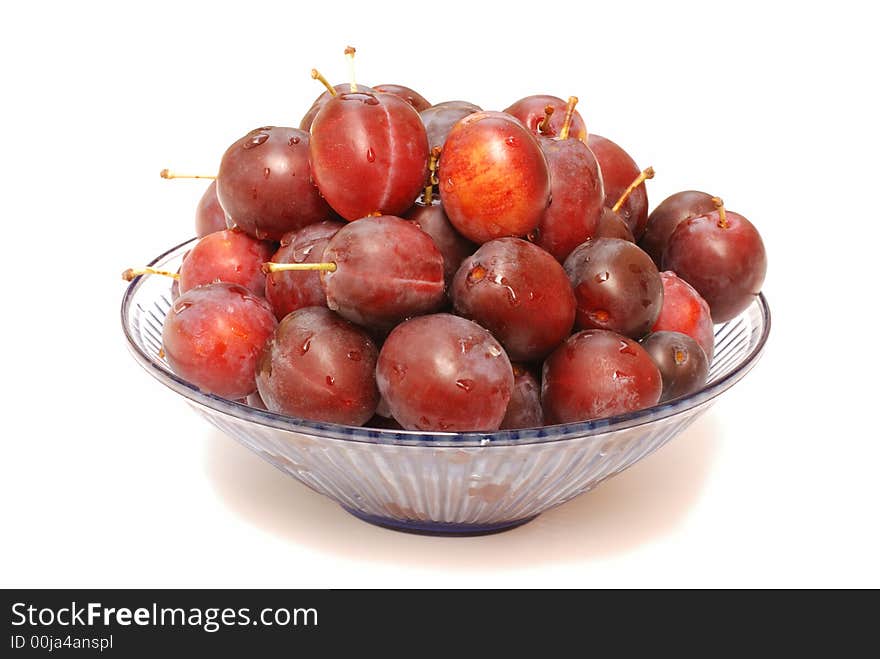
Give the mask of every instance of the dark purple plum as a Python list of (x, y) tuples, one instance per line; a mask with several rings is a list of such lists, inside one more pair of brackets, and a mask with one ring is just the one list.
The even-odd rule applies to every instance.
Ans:
[(708, 304), (714, 323), (725, 322), (735, 317), (751, 303), (760, 291), (765, 277), (767, 265), (766, 251), (760, 235), (753, 225), (740, 214), (726, 211), (722, 205), (718, 210), (682, 221), (671, 235), (663, 257), (663, 267), (674, 272), (692, 286)]
[(362, 425), (374, 415), (379, 398), (374, 376), (378, 350), (366, 332), (324, 307), (308, 307), (292, 312), (283, 319), (262, 352), (257, 370), (257, 383), (260, 395), (269, 410), (301, 418), (350, 425)]
[(436, 314), (411, 319), (397, 326), (387, 338), (380, 352), (376, 374), (379, 390), (387, 402), (394, 419), (407, 429), (429, 431), (492, 431), (498, 429), (505, 415), (514, 385), (514, 375), (509, 359), (501, 346), (487, 330), (469, 320), (448, 314)]
[(611, 330), (638, 340), (650, 331), (660, 312), (663, 301), (663, 285), (657, 269), (650, 257), (633, 243), (624, 240), (609, 238), (590, 239), (574, 250), (565, 262), (564, 267), (573, 287), (577, 303), (576, 326), (581, 329), (602, 329)]
[(705, 353), (698, 343), (689, 336), (676, 332), (659, 331), (651, 333), (642, 340), (641, 344), (651, 357), (659, 369), (663, 386), (660, 402), (671, 400), (697, 391), (706, 383), (709, 367), (709, 363)]
[(606, 417), (650, 407), (659, 401), (662, 389), (660, 372), (644, 348), (631, 339), (607, 330), (584, 330), (573, 335), (544, 362), (542, 377), (542, 397), (545, 419), (548, 424), (568, 423)]
[[(312, 306), (327, 306), (326, 297), (319, 272), (300, 272), (280, 271), (267, 274), (265, 280), (265, 295), (279, 320), (291, 312), (301, 308)], [(346, 223), (331, 221), (323, 221), (282, 236), (280, 247), (270, 259), (275, 263), (318, 263), (323, 261), (324, 250), (332, 237)]]
[(542, 359), (570, 334), (574, 322), (576, 305), (571, 285), (565, 271), (551, 255), (532, 243), (516, 238), (501, 238), (486, 243), (463, 262), (453, 281), (452, 296), (454, 307), (458, 314), (473, 320), (492, 332), (505, 348), (510, 358), (516, 361), (533, 361)]

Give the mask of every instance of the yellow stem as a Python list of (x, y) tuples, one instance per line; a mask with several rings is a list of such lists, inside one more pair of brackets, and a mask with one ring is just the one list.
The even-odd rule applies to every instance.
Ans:
[(347, 46), (344, 52), (349, 61), (350, 73), (350, 93), (357, 93), (358, 87), (356, 82), (354, 60), (356, 49), (351, 46)]
[(554, 112), (554, 108), (551, 104), (544, 107), (545, 116), (537, 126), (539, 132), (542, 134), (546, 134), (549, 130), (551, 118)]
[(262, 271), (267, 274), (275, 272), (294, 271), (318, 271), (335, 272), (337, 268), (337, 264), (333, 262), (313, 263), (281, 263), (267, 262), (262, 265)]
[(572, 121), (574, 109), (578, 102), (578, 98), (574, 96), (570, 96), (566, 108), (566, 112), (561, 130), (560, 129), (559, 139), (563, 140), (568, 139)]
[(613, 213), (619, 212), (620, 209), (630, 196), (634, 190), (645, 182), (646, 180), (654, 178), (655, 173), (652, 167), (649, 167), (642, 171), (638, 176), (628, 187), (617, 201), (612, 208)]
[(217, 175), (191, 174), (178, 173), (168, 169), (164, 169), (160, 171), (160, 177), (164, 179), (179, 179), (183, 178), (190, 179), (216, 179)]
[(149, 267), (135, 269), (133, 268), (126, 269), (122, 274), (122, 278), (126, 281), (131, 281), (137, 277), (143, 275), (159, 275), (169, 277), (176, 280), (180, 280), (180, 275), (176, 273), (160, 270)]
[(318, 70), (313, 68), (311, 71), (311, 75), (312, 79), (317, 80), (322, 83), (325, 87), (328, 93), (332, 96), (337, 96), (337, 92), (333, 86), (329, 82)]
[(436, 176), (437, 163), (441, 153), (441, 146), (435, 146), (431, 151), (429, 163), (429, 172), (428, 183), (425, 188), (424, 199), (424, 203), (429, 206), (432, 204), (433, 194), (433, 186), (439, 182)]
[(713, 197), (712, 200), (719, 212), (719, 219), (718, 226), (723, 229), (727, 229), (728, 225), (724, 203), (722, 199), (718, 197)]

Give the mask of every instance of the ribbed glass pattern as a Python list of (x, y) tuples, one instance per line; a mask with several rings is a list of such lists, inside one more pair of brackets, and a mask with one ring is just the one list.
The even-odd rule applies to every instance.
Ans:
[[(254, 409), (201, 392), (196, 387), (174, 375), (160, 356), (162, 323), (170, 305), (169, 279), (143, 276), (130, 284), (123, 301), (122, 324), (134, 356), (152, 375), (188, 399), (193, 408), (214, 425), (290, 475), (368, 521), (413, 531), (444, 533), (479, 533), (502, 529), (521, 523), (590, 489), (658, 449), (707, 410), (717, 396), (746, 374), (760, 356), (771, 322), (765, 299), (760, 296), (741, 316), (716, 328), (716, 349), (707, 387), (694, 394), (653, 408), (608, 419), (529, 430), (488, 433), (427, 433), (357, 428), (305, 421)], [(151, 264), (175, 270), (190, 242), (168, 251)]]

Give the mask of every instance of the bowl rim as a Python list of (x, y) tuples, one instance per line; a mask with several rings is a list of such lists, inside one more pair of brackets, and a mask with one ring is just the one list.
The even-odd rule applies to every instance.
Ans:
[[(130, 351), (138, 363), (164, 385), (197, 405), (221, 414), (267, 427), (295, 433), (303, 433), (315, 438), (374, 444), (464, 448), (539, 444), (603, 436), (616, 431), (632, 428), (675, 416), (708, 404), (741, 379), (754, 367), (763, 352), (770, 332), (771, 318), (769, 306), (763, 293), (759, 293), (750, 305), (757, 305), (762, 321), (762, 332), (757, 342), (742, 362), (718, 380), (689, 395), (643, 409), (599, 419), (525, 429), (476, 432), (431, 432), (352, 426), (303, 419), (252, 407), (242, 403), (203, 392), (195, 385), (158, 365), (155, 355), (146, 353), (130, 331), (128, 321), (135, 296), (142, 284), (143, 276), (138, 276), (126, 287), (121, 306), (121, 324)], [(173, 257), (199, 239), (191, 238), (167, 250), (147, 264), (154, 267)]]

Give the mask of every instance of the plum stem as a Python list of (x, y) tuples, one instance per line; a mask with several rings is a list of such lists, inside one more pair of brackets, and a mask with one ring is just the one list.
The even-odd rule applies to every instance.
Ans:
[(337, 96), (337, 92), (333, 86), (329, 82), (317, 69), (313, 68), (311, 71), (311, 76), (313, 80), (317, 80), (323, 84), (330, 95), (334, 97)]
[(712, 200), (718, 210), (719, 214), (718, 227), (722, 229), (726, 229), (729, 225), (727, 219), (726, 212), (723, 200), (718, 197), (713, 197)]
[(439, 182), (436, 176), (437, 165), (441, 152), (441, 146), (434, 146), (430, 153), (428, 182), (425, 188), (424, 197), (424, 203), (429, 206), (432, 204), (433, 196), (433, 186)]
[(176, 280), (180, 280), (180, 275), (177, 273), (173, 273), (166, 271), (155, 269), (151, 267), (146, 267), (142, 268), (129, 268), (122, 273), (122, 278), (126, 281), (131, 281), (137, 277), (143, 275), (159, 275), (169, 277)]
[(559, 139), (564, 140), (569, 138), (569, 136), (574, 110), (578, 102), (578, 98), (575, 96), (570, 96), (567, 103), (565, 117), (559, 135)]
[(555, 110), (553, 106), (548, 104), (544, 109), (544, 116), (540, 123), (538, 124), (537, 128), (540, 134), (545, 135), (547, 134), (550, 128), (550, 121), (553, 114)]
[(345, 55), (349, 61), (350, 75), (351, 80), (350, 83), (350, 93), (358, 93), (358, 87), (356, 82), (355, 71), (354, 58), (356, 51), (355, 47), (347, 46), (344, 52)]
[(175, 172), (166, 168), (160, 171), (160, 177), (164, 179), (179, 179), (183, 178), (190, 179), (216, 179), (217, 175), (191, 174), (186, 174)]
[(261, 267), (263, 273), (268, 274), (276, 272), (293, 271), (316, 271), (335, 272), (337, 268), (336, 262), (306, 263), (286, 263), (264, 262)]
[(648, 167), (639, 174), (634, 181), (630, 184), (617, 201), (612, 208), (613, 212), (617, 213), (630, 196), (634, 190), (644, 183), (646, 180), (654, 178), (655, 174), (653, 167)]

